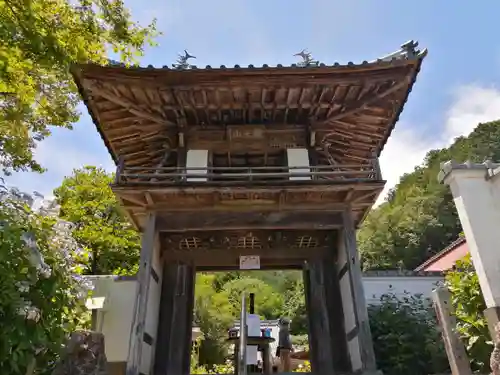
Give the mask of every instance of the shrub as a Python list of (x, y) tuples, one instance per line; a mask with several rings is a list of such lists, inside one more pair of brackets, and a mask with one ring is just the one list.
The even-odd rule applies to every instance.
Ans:
[(380, 297), (380, 304), (368, 306), (370, 322), (374, 343), (374, 348), (378, 366), (383, 373), (389, 375), (396, 374), (423, 375), (448, 372), (448, 363), (438, 328), (436, 326), (435, 314), (428, 300), (423, 299), (421, 295), (412, 295), (406, 294), (401, 299), (391, 292)]
[(489, 357), (493, 348), (486, 320), (483, 314), (486, 307), (480, 287), (478, 278), (471, 261), (470, 255), (467, 255), (464, 259), (457, 262), (454, 269), (448, 272), (446, 276), (446, 286), (450, 291), (457, 321), (457, 331), (461, 337), (465, 345), (473, 370), (489, 373)]
[(0, 302), (0, 374), (25, 375), (28, 367), (35, 364), (36, 374), (50, 374), (59, 352), (66, 340), (68, 333), (84, 325), (85, 310), (84, 303), (88, 290), (82, 278), (78, 275), (81, 270), (78, 260), (86, 257), (72, 238), (70, 224), (60, 220), (49, 212), (35, 212), (30, 208), (33, 198), (16, 190), (8, 190), (1, 186), (0, 197)]

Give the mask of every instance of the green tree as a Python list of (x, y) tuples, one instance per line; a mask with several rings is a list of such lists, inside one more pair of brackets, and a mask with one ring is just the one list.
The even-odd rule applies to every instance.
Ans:
[(44, 169), (34, 159), (33, 152), (36, 142), (50, 135), (51, 127), (69, 128), (79, 117), (76, 107), (80, 100), (70, 72), (70, 64), (92, 62), (102, 64), (107, 64), (107, 51), (114, 51), (124, 63), (133, 63), (143, 52), (144, 46), (151, 43), (156, 34), (154, 21), (147, 28), (131, 21), (131, 16), (121, 0), (5, 0), (0, 3), (0, 88), (0, 166), (5, 173), (18, 170), (32, 170), (40, 172)]
[(222, 364), (227, 353), (228, 346), (226, 342), (228, 329), (233, 325), (234, 317), (230, 305), (224, 295), (216, 291), (214, 287), (216, 275), (203, 273), (197, 275), (196, 280), (195, 296), (194, 319), (194, 323), (198, 325), (203, 335), (203, 339), (199, 346), (199, 356), (198, 360), (200, 365), (211, 367), (216, 364)]
[(0, 195), (0, 329), (2, 333), (0, 340), (0, 374), (26, 375), (28, 366), (35, 364), (35, 374), (49, 375), (69, 332), (85, 323), (84, 318), (86, 317), (84, 303), (89, 287), (79, 275), (83, 269), (79, 262), (85, 259), (87, 254), (77, 244), (72, 237), (70, 224), (61, 220), (54, 216), (35, 212), (29, 207), (33, 197), (14, 191), (2, 190)]
[(92, 260), (85, 269), (85, 274), (135, 274), (138, 268), (140, 249), (140, 241), (138, 232), (134, 229), (126, 217), (109, 186), (113, 179), (112, 175), (99, 168), (88, 166), (74, 171), (73, 175), (64, 179), (61, 186), (54, 190), (57, 203), (61, 206), (60, 216), (65, 219), (75, 224), (73, 235), (78, 242), (90, 252)]
[(457, 238), (462, 230), (449, 187), (441, 184), (437, 180), (441, 163), (453, 159), (459, 162), (467, 161), (482, 162), (486, 160), (500, 160), (500, 121), (481, 124), (467, 137), (460, 137), (448, 148), (430, 151), (421, 166), (416, 167), (414, 171), (401, 177), (399, 184), (392, 190), (387, 201), (370, 212), (358, 233), (358, 245), (362, 258), (364, 269), (387, 269), (396, 268), (413, 269)]
[(378, 368), (385, 374), (391, 375), (401, 374), (416, 375), (445, 373), (449, 372), (448, 362), (437, 325), (434, 312), (429, 303), (420, 296), (409, 295), (399, 298), (391, 292), (380, 297), (380, 303), (369, 305), (368, 309), (371, 329), (374, 341), (374, 347)]
[(255, 278), (243, 277), (244, 278), (235, 279), (228, 282), (224, 285), (223, 289), (220, 293), (223, 298), (228, 301), (234, 318), (238, 318), (241, 310), (241, 297), (243, 292), (247, 293), (247, 297), (250, 293), (255, 293), (255, 313), (266, 319), (275, 319), (282, 316), (284, 303), (283, 296), (270, 286), (263, 281)]
[(457, 321), (457, 330), (465, 344), (473, 369), (486, 373), (490, 372), (489, 363), (489, 357), (493, 348), (486, 320), (483, 314), (486, 307), (480, 287), (479, 280), (472, 263), (470, 254), (463, 259), (457, 262), (454, 269), (446, 274), (446, 285), (450, 291)]

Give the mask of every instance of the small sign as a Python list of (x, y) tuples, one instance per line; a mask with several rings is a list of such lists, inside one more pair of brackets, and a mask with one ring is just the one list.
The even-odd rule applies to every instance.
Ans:
[(256, 255), (251, 255), (247, 256), (240, 256), (240, 268), (241, 270), (245, 270), (260, 269), (260, 256)]

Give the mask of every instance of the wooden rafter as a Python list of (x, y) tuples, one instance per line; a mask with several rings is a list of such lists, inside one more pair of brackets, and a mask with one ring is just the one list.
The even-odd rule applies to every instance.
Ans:
[(93, 82), (89, 84), (90, 91), (94, 94), (101, 97), (123, 107), (125, 109), (132, 114), (138, 117), (149, 120), (162, 125), (171, 126), (176, 126), (176, 124), (160, 116), (155, 115), (144, 110), (140, 108), (127, 99), (121, 98), (105, 89), (102, 84)]

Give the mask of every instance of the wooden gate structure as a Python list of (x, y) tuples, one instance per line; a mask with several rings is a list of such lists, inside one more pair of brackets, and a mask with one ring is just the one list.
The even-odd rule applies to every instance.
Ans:
[(359, 64), (261, 67), (205, 68), (172, 69), (168, 68), (78, 65), (72, 69), (76, 83), (97, 128), (118, 167), (113, 190), (134, 224), (143, 234), (136, 306), (126, 374), (184, 375), (189, 373), (190, 348), (195, 272), (238, 269), (241, 255), (259, 255), (261, 269), (303, 269), (308, 312), (312, 372), (328, 374), (375, 372), (376, 368), (354, 232), (385, 185), (378, 166), (378, 158), (400, 114), (418, 73), (426, 51), (416, 50), (417, 42), (408, 42), (396, 52), (376, 61)]

